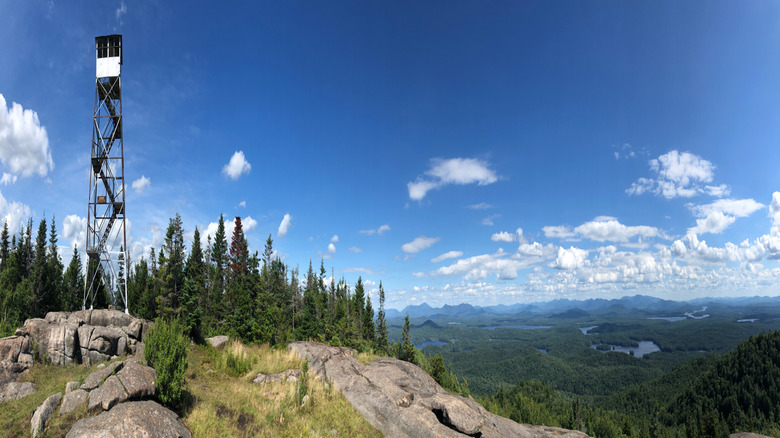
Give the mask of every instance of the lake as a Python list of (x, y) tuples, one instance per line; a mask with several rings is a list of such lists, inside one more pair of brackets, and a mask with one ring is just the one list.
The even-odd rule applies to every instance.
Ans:
[(597, 349), (598, 344), (593, 344), (589, 347), (605, 353), (609, 351), (614, 351), (629, 354), (633, 351), (633, 356), (640, 358), (647, 354), (653, 353), (654, 352), (661, 351), (660, 347), (652, 341), (640, 341), (638, 347), (625, 347), (616, 345), (606, 344), (602, 344), (612, 347), (612, 349), (606, 351)]
[(583, 327), (579, 328), (583, 335), (588, 335), (592, 333), (589, 333), (589, 331), (594, 329), (598, 327), (599, 326), (590, 326), (586, 327)]
[(433, 345), (434, 346), (448, 345), (450, 343), (448, 342), (436, 340), (425, 340), (423, 341), (415, 344), (417, 347), (421, 349), (427, 346)]
[(519, 324), (517, 325), (491, 326), (481, 326), (480, 328), (487, 330), (494, 330), (500, 328), (504, 328), (521, 329), (525, 330), (546, 329), (554, 327), (550, 325), (529, 325)]

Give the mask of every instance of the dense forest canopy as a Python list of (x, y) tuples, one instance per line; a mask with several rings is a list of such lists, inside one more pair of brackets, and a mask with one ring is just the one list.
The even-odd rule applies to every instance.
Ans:
[[(311, 339), (363, 349), (373, 348), (383, 352), (388, 352), (387, 327), (384, 318), (384, 287), (379, 284), (379, 308), (376, 314), (360, 277), (352, 287), (343, 279), (336, 281), (332, 275), (328, 284), (324, 262), (315, 270), (311, 263), (302, 278), (297, 267), (292, 269), (274, 255), (272, 238), (269, 234), (262, 254), (250, 254), (240, 217), (236, 217), (232, 236), (226, 236), (224, 218), (220, 216), (218, 227), (213, 239), (208, 235), (204, 246), (197, 227), (188, 252), (183, 236), (182, 219), (178, 214), (169, 221), (162, 246), (126, 268), (122, 259), (118, 268), (117, 290), (127, 284), (130, 313), (147, 319), (164, 318), (180, 318), (191, 337), (229, 334), (246, 342), (280, 344), (299, 339)], [(20, 236), (9, 236), (7, 223), (0, 237), (0, 335), (10, 334), (28, 318), (43, 317), (48, 312), (81, 310), (85, 285), (85, 272), (90, 277), (95, 268), (88, 264), (85, 271), (80, 252), (75, 247), (69, 265), (65, 269), (58, 253), (56, 224), (53, 217), (49, 227), (46, 219), (41, 220), (35, 235), (31, 218)], [(123, 310), (120, 294), (100, 284), (93, 307), (100, 308), (114, 305)]]

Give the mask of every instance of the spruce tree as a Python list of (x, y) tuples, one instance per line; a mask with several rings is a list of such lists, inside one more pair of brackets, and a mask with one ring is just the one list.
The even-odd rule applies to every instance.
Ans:
[(379, 289), (379, 301), (380, 305), (376, 323), (376, 343), (377, 349), (381, 352), (388, 353), (388, 330), (385, 318), (385, 312), (384, 308), (385, 300), (385, 294), (382, 283), (380, 280)]
[(71, 260), (64, 274), (64, 283), (62, 305), (62, 311), (73, 311), (80, 310), (82, 305), (82, 299), (84, 291), (84, 284), (83, 267), (78, 248), (74, 246)]
[(7, 263), (10, 253), (9, 238), (9, 234), (7, 221), (5, 221), (3, 227), (2, 234), (0, 234), (0, 272), (4, 269)]
[(63, 266), (57, 245), (58, 241), (55, 218), (53, 216), (50, 228), (48, 253), (47, 256), (47, 274), (48, 286), (50, 289), (49, 296), (51, 297), (53, 310), (61, 310), (64, 301), (63, 280)]

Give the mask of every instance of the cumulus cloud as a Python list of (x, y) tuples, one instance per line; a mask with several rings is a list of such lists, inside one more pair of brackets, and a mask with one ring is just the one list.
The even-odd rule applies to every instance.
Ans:
[(250, 172), (251, 168), (251, 164), (246, 159), (243, 151), (236, 151), (231, 158), (228, 164), (223, 167), (222, 173), (233, 180), (237, 180), (242, 175)]
[(559, 247), (557, 257), (554, 262), (552, 262), (550, 266), (556, 269), (565, 270), (569, 270), (583, 267), (588, 255), (588, 252), (579, 248), (571, 247), (568, 250), (562, 247)]
[(247, 233), (252, 231), (257, 228), (258, 222), (250, 216), (248, 216), (242, 219), (242, 227), (244, 232)]
[(636, 236), (640, 236), (645, 238), (656, 237), (666, 238), (665, 233), (654, 227), (641, 225), (637, 226), (627, 226), (620, 223), (617, 219), (606, 216), (602, 216), (574, 228), (574, 232), (585, 238), (595, 241), (602, 242), (606, 241), (625, 242)]
[(340, 240), (339, 239), (338, 235), (334, 234), (330, 240), (330, 242), (335, 243), (336, 243)]
[(451, 184), (465, 185), (475, 183), (479, 185), (487, 185), (495, 182), (499, 179), (496, 174), (485, 161), (469, 158), (437, 159), (431, 159), (431, 167), (414, 181), (407, 184), (410, 200), (422, 200), (430, 190)]
[(463, 255), (464, 254), (460, 251), (450, 251), (436, 257), (432, 259), (431, 258), (431, 262), (436, 263), (438, 263), (445, 260), (459, 257)]
[(135, 192), (140, 194), (141, 193), (150, 185), (150, 179), (142, 175), (140, 178), (132, 182), (132, 187), (135, 191)]
[(482, 210), (494, 208), (493, 207), (492, 205), (488, 203), (482, 202), (483, 203), (472, 204), (467, 206), (466, 208), (474, 210)]
[(54, 166), (47, 133), (45, 127), (41, 126), (37, 113), (14, 102), (9, 109), (3, 95), (0, 93), (0, 160), (9, 172), (5, 172), (1, 181), (7, 184), (15, 182), (17, 176), (28, 177), (36, 174), (44, 178)]
[(567, 239), (571, 238), (576, 236), (576, 232), (575, 234), (570, 227), (566, 226), (544, 226), (543, 231), (546, 237), (550, 238)]
[(372, 229), (362, 230), (358, 231), (362, 234), (371, 235), (376, 234), (380, 235), (387, 231), (391, 229), (389, 225), (385, 224), (382, 225), (376, 229)]
[(706, 194), (718, 197), (728, 195), (730, 189), (725, 185), (709, 185), (713, 180), (715, 166), (710, 162), (692, 153), (674, 150), (649, 161), (650, 169), (655, 174), (655, 178), (640, 178), (625, 191), (630, 195), (640, 195), (650, 192), (668, 199), (679, 197), (692, 197), (698, 194)]
[(356, 253), (362, 253), (362, 249), (358, 247), (354, 246), (347, 249), (351, 252)]
[(702, 205), (688, 205), (689, 208), (700, 218), (696, 220), (696, 226), (687, 229), (689, 233), (702, 234), (707, 233), (718, 234), (735, 222), (737, 217), (746, 217), (765, 206), (752, 199), (743, 199), (739, 200), (727, 199), (721, 199), (710, 204)]
[(491, 236), (491, 240), (495, 242), (508, 242), (506, 243), (517, 241), (523, 241), (523, 232), (522, 228), (518, 228), (515, 233), (511, 233), (503, 231), (495, 233)]
[(412, 254), (417, 253), (421, 251), (430, 247), (441, 239), (438, 237), (428, 237), (423, 235), (416, 238), (412, 241), (402, 245), (402, 250), (408, 254)]
[(71, 248), (76, 247), (83, 248), (86, 243), (86, 239), (87, 219), (76, 215), (68, 215), (63, 222), (63, 236), (70, 241)]
[(283, 218), (278, 228), (277, 233), (277, 237), (285, 237), (287, 234), (291, 225), (292, 216), (288, 213), (286, 213)]
[(462, 275), (465, 281), (474, 281), (483, 280), (493, 276), (500, 280), (511, 280), (519, 278), (517, 272), (530, 266), (530, 262), (526, 260), (510, 258), (502, 249), (493, 254), (486, 254), (458, 260), (458, 261), (448, 266), (444, 266), (433, 271), (430, 275), (439, 276), (445, 276)]
[(247, 201), (243, 200), (238, 204), (238, 208), (239, 207), (245, 208), (246, 206), (246, 202)]
[(336, 252), (336, 248), (334, 244), (335, 243), (329, 243), (328, 248), (328, 252), (329, 254), (333, 254)]

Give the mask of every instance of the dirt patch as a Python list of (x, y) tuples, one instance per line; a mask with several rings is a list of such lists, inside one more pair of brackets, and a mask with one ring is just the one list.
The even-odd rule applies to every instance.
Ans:
[(254, 424), (255, 420), (253, 415), (245, 413), (238, 413), (219, 403), (216, 410), (216, 415), (221, 418), (230, 418), (235, 420), (236, 427), (242, 432), (246, 432), (248, 428)]

